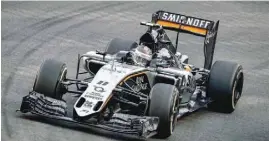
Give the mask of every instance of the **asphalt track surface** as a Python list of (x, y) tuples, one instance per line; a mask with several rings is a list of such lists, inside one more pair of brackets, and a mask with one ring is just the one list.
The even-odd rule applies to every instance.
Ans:
[[(150, 21), (151, 13), (160, 9), (214, 20), (220, 20), (218, 39), (215, 52), (215, 60), (229, 60), (242, 64), (245, 74), (245, 81), (243, 95), (234, 113), (230, 114), (223, 114), (202, 110), (180, 119), (173, 135), (166, 140), (175, 141), (226, 141), (230, 140), (259, 141), (269, 140), (269, 49), (269, 14), (269, 2), (2, 2), (2, 43), (1, 58), (2, 62), (1, 79), (2, 117), (1, 132), (3, 141), (84, 141), (127, 140), (127, 138), (113, 133), (69, 125), (59, 124), (36, 117), (23, 116), (14, 111), (20, 107), (21, 98), (26, 95), (32, 86), (36, 72), (43, 61), (48, 58), (54, 58), (67, 63), (69, 77), (74, 77), (78, 53), (82, 54), (90, 50), (104, 49), (109, 41), (114, 37), (119, 37), (137, 40), (146, 28), (139, 25), (139, 21)], [(180, 35), (179, 50), (184, 53), (190, 55), (190, 63), (202, 65), (203, 58), (202, 49), (203, 43), (203, 38), (188, 35)], [(153, 137), (148, 140), (158, 140)], [(175, 38), (174, 33), (171, 38)]]

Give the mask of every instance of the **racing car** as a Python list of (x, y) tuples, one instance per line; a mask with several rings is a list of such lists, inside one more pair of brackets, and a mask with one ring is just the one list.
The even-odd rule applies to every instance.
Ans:
[[(82, 55), (78, 55), (77, 70), (75, 79), (67, 78), (67, 69), (66, 64), (56, 60), (50, 59), (43, 62), (36, 76), (33, 88), (28, 95), (24, 96), (19, 110), (23, 113), (30, 113), (44, 117), (53, 119), (66, 121), (120, 133), (146, 138), (156, 135), (161, 138), (167, 138), (174, 132), (176, 120), (188, 113), (193, 112), (201, 108), (207, 108), (213, 111), (225, 113), (232, 113), (235, 109), (238, 101), (242, 93), (244, 78), (242, 66), (236, 63), (227, 61), (215, 61), (212, 66), (213, 59), (218, 30), (219, 21), (216, 22), (208, 20), (165, 11), (158, 11), (153, 13), (151, 22), (140, 22), (141, 25), (148, 27), (146, 31), (140, 38), (138, 42), (118, 38), (112, 39), (104, 51), (90, 51)], [(180, 33), (192, 34), (204, 38), (204, 65), (202, 68), (188, 63), (188, 56), (177, 51), (178, 42)], [(72, 105), (72, 109), (67, 108), (70, 103), (64, 100), (63, 95), (71, 94), (76, 98), (76, 102)], [(173, 31), (178, 35), (174, 44), (166, 34), (166, 30)], [(68, 110), (73, 111), (71, 115), (66, 114)]]

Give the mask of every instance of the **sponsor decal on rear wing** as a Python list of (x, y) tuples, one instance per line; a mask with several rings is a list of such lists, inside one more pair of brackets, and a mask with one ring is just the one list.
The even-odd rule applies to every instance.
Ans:
[[(174, 13), (163, 11), (156, 11), (152, 16), (152, 22), (155, 23), (162, 25), (164, 29), (172, 30), (174, 31), (188, 33), (204, 37), (205, 38), (204, 43), (204, 54), (205, 58), (204, 63), (204, 68), (210, 70), (212, 65), (213, 60), (214, 52), (217, 36), (218, 31), (219, 21), (216, 22), (204, 19)], [(178, 39), (178, 34), (177, 36), (177, 41)]]
[(214, 25), (214, 22), (212, 21), (194, 17), (178, 14), (169, 12), (161, 11), (157, 11), (153, 17), (154, 22), (163, 26), (164, 28), (172, 30), (179, 30), (195, 34), (202, 36), (206, 36), (207, 32), (208, 29)]

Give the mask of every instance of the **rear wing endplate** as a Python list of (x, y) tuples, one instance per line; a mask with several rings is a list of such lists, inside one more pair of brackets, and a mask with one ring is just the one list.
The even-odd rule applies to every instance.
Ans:
[(218, 29), (219, 21), (216, 22), (204, 19), (174, 13), (163, 11), (156, 11), (152, 16), (152, 22), (163, 26), (164, 29), (166, 29), (179, 32), (187, 33), (203, 37), (205, 38), (204, 43), (204, 54), (205, 58), (204, 67), (206, 69), (210, 69), (212, 64), (217, 35)]

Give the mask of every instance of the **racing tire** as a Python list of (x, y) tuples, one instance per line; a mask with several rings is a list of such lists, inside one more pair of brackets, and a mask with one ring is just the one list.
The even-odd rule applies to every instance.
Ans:
[(151, 90), (150, 95), (150, 97), (149, 116), (158, 117), (159, 117), (159, 122), (157, 130), (157, 137), (162, 138), (167, 138), (173, 133), (177, 119), (177, 115), (178, 115), (180, 101), (179, 97), (179, 93), (178, 89), (174, 86), (169, 84), (160, 83), (156, 83)]
[(59, 83), (65, 79), (66, 79), (67, 69), (65, 64), (56, 60), (48, 59), (49, 60), (45, 60), (42, 65), (41, 65), (38, 73), (37, 73), (33, 87), (33, 91), (37, 92), (38, 93), (44, 94), (44, 96), (46, 96), (57, 99), (62, 100), (62, 96), (66, 93), (66, 87)]
[(237, 103), (241, 96), (243, 87), (244, 77), (242, 66), (236, 63), (224, 61), (216, 61), (213, 65), (211, 70), (210, 72), (207, 90), (207, 95), (214, 101), (208, 104), (208, 108), (213, 111), (225, 113), (232, 113), (235, 109)]
[(109, 42), (111, 43), (109, 43), (107, 48), (106, 51), (107, 54), (115, 54), (120, 51), (129, 51), (134, 48), (137, 47), (138, 44), (136, 42), (128, 40), (126, 40), (118, 38), (114, 38), (114, 39)]

